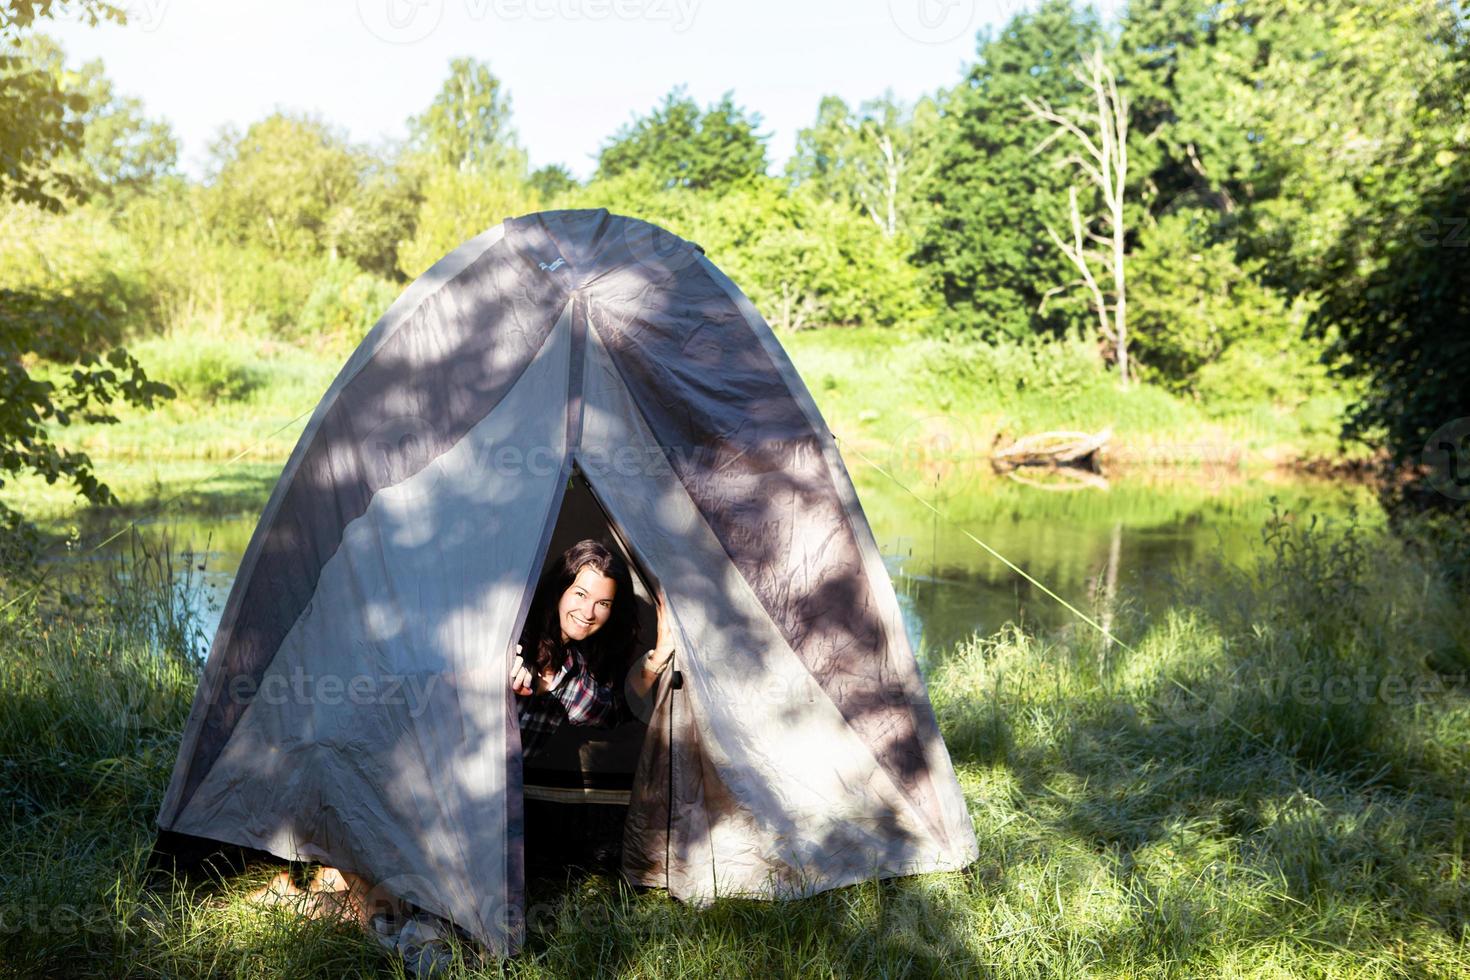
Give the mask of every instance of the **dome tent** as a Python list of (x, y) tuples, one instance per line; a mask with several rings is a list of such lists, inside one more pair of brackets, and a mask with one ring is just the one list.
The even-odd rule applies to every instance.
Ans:
[(505, 954), (519, 947), (524, 884), (522, 764), (508, 662), (575, 474), (641, 575), (664, 587), (675, 623), (677, 658), (656, 689), (629, 796), (622, 868), (627, 878), (695, 903), (726, 895), (793, 897), (877, 877), (960, 868), (977, 856), (977, 842), (879, 554), (829, 431), (772, 332), (745, 296), (693, 245), (636, 219), (591, 210), (544, 212), (510, 220), (454, 250), (406, 290), (352, 354), (310, 419), (261, 516), (222, 614), (158, 819), (161, 830), (352, 870)]

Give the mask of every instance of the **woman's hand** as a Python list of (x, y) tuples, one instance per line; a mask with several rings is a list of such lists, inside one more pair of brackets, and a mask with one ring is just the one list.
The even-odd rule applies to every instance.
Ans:
[(669, 613), (665, 594), (660, 587), (657, 597), (657, 635), (655, 647), (646, 654), (643, 663), (644, 672), (654, 677), (662, 673), (672, 659), (675, 650), (671, 617)]
[(513, 692), (517, 695), (528, 696), (533, 693), (533, 678), (532, 673), (521, 657), (521, 644), (516, 644), (516, 653), (511, 659), (510, 679)]
[(665, 594), (660, 587), (656, 597), (657, 623), (657, 638), (654, 648), (649, 650), (639, 661), (639, 669), (630, 672), (628, 678), (629, 688), (634, 696), (640, 700), (648, 697), (660, 674), (664, 672), (671, 662), (675, 652), (673, 622)]
[(661, 586), (657, 598), (657, 634), (655, 647), (649, 653), (646, 665), (654, 674), (661, 673), (672, 659), (675, 652), (672, 617), (668, 610), (667, 598)]

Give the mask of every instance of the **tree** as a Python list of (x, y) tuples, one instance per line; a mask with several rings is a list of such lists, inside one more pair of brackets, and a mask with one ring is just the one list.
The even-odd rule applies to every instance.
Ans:
[(525, 154), (517, 144), (516, 135), (510, 125), (511, 113), (510, 97), (487, 63), (468, 57), (451, 59), (449, 74), (429, 107), (409, 120), (411, 146), (432, 165), (463, 171), (485, 171), (507, 168), (522, 176), (526, 165)]
[(529, 185), (545, 203), (553, 201), (577, 187), (578, 183), (566, 166), (559, 164), (552, 164), (540, 168), (533, 172), (528, 179)]
[(732, 93), (726, 93), (721, 100), (702, 111), (680, 86), (671, 91), (653, 112), (621, 128), (600, 152), (596, 177), (609, 178), (636, 170), (645, 171), (665, 187), (698, 190), (718, 190), (746, 184), (765, 176), (767, 166), (765, 135), (756, 133), (760, 122), (759, 114), (749, 113), (734, 104)]
[[(1108, 235), (1097, 234), (1080, 213), (1078, 186), (1068, 187), (1071, 240), (1064, 240), (1049, 223), (1046, 229), (1050, 238), (1077, 270), (1081, 278), (1073, 284), (1086, 287), (1099, 322), (1100, 337), (1109, 345), (1123, 385), (1130, 383), (1128, 348), (1126, 275), (1127, 229), (1124, 213), (1128, 172), (1128, 103), (1118, 90), (1117, 79), (1098, 48), (1073, 72), (1095, 100), (1091, 109), (1054, 110), (1044, 99), (1022, 98), (1035, 117), (1057, 128), (1035, 148), (1039, 154), (1060, 137), (1070, 136), (1084, 152), (1070, 154), (1058, 163), (1078, 171), (1104, 206), (1101, 221)], [(1098, 280), (1110, 280), (1107, 288)]]
[(82, 132), (78, 147), (57, 157), (53, 165), (56, 171), (65, 173), (82, 197), (145, 189), (175, 170), (179, 145), (166, 121), (146, 118), (139, 99), (118, 95), (99, 60), (88, 61), (78, 71), (67, 71), (61, 46), (48, 37), (36, 35), (28, 37), (17, 51), (34, 67), (54, 74), (67, 94), (80, 94), (86, 107), (68, 109), (66, 122), (80, 124)]
[(402, 244), (398, 251), (399, 271), (407, 278), (416, 278), (453, 248), (509, 217), (537, 210), (540, 205), (534, 190), (516, 176), (504, 171), (478, 172), (440, 168), (431, 172), (424, 181), (412, 238)]
[(1353, 405), (1342, 431), (1346, 439), (1385, 446), (1396, 463), (1439, 455), (1439, 478), (1455, 481), (1456, 492), (1462, 491), (1470, 447), (1470, 289), (1470, 147), (1463, 115), (1470, 88), (1470, 41), (1463, 20), (1440, 19), (1433, 37), (1445, 55), (1444, 70), (1422, 76), (1411, 123), (1396, 140), (1376, 146), (1355, 188), (1364, 201), (1358, 223), (1332, 243), (1314, 280), (1321, 303), (1310, 324), (1313, 335), (1327, 341), (1326, 359), (1341, 376), (1365, 381), (1366, 395)]
[(1460, 159), (1435, 187), (1421, 189), (1416, 206), (1375, 216), (1365, 234), (1342, 242), (1328, 264), (1340, 274), (1335, 284), (1324, 288), (1323, 304), (1312, 321), (1318, 336), (1332, 337), (1327, 353), (1341, 375), (1368, 381), (1367, 396), (1352, 407), (1343, 432), (1348, 439), (1386, 445), (1393, 459), (1402, 462), (1418, 458), (1433, 433), (1449, 425), (1459, 458), (1449, 464), (1464, 469), (1470, 462), (1470, 445), (1463, 444), (1470, 430), (1470, 289), (1470, 223), (1470, 167)]
[(1068, 260), (1047, 240), (1045, 226), (1066, 223), (1068, 176), (1031, 152), (1051, 131), (1025, 108), (1022, 97), (1042, 98), (1059, 111), (1087, 97), (1070, 68), (1093, 48), (1101, 31), (1095, 13), (1075, 7), (1069, 0), (1045, 0), (1036, 10), (1016, 16), (995, 36), (981, 36), (977, 60), (943, 105), (939, 162), (927, 196), (933, 213), (922, 232), (916, 257), (932, 277), (945, 301), (945, 327), (988, 335), (1026, 336), (1034, 332), (1062, 333), (1086, 323), (1086, 309), (1076, 304), (1052, 303), (1041, 309), (1046, 289), (1070, 277)]
[(936, 166), (938, 106), (934, 99), (922, 98), (911, 107), (898, 103), (890, 94), (864, 104), (854, 113), (840, 97), (828, 96), (821, 100), (815, 125), (798, 133), (796, 151), (788, 166), (788, 175), (794, 184), (808, 188), (825, 197), (858, 208), (872, 220), (884, 236), (891, 239), (916, 232), (920, 213), (926, 208), (921, 195)]
[(279, 255), (319, 254), (330, 250), (329, 222), (335, 210), (348, 204), (357, 190), (368, 162), (364, 155), (318, 118), (277, 112), (250, 126), (243, 134), (226, 128), (211, 148), (212, 166), (205, 200), (207, 220), (227, 238), (239, 243), (259, 243)]
[(134, 97), (117, 95), (99, 59), (82, 65), (78, 84), (89, 104), (81, 119), (84, 129), (80, 159), (99, 191), (142, 190), (175, 171), (179, 146), (167, 121), (144, 116), (142, 101)]
[[(1367, 387), (1342, 427), (1344, 439), (1386, 447), (1400, 462), (1416, 455), (1436, 428), (1470, 413), (1464, 397), (1467, 357), (1463, 340), (1465, 255), (1456, 227), (1466, 211), (1465, 176), (1466, 27), (1463, 5), (1446, 0), (1285, 0), (1271, 4), (1214, 3), (1209, 0), (1150, 0), (1129, 5), (1121, 42), (1134, 107), (1134, 129), (1152, 138), (1145, 146), (1150, 223), (1176, 210), (1215, 214), (1207, 239), (1227, 246), (1255, 281), (1311, 310), (1307, 334), (1339, 377)], [(1295, 318), (1283, 318), (1277, 345), (1298, 342), (1300, 328)]]
[[(1356, 228), (1377, 195), (1372, 189), (1395, 168), (1420, 173), (1433, 155), (1432, 142), (1414, 136), (1423, 123), (1423, 90), (1444, 82), (1453, 46), (1444, 39), (1461, 17), (1449, 0), (1285, 0), (1271, 4), (1216, 3), (1209, 0), (1151, 0), (1130, 5), (1122, 36), (1123, 68), (1136, 109), (1134, 128), (1153, 144), (1146, 162), (1152, 213), (1197, 205), (1215, 208), (1243, 256), (1267, 259), (1263, 272), (1274, 285), (1289, 292), (1310, 286), (1335, 240)], [(1379, 152), (1387, 146), (1403, 155), (1391, 160)]]
[(21, 48), (33, 36), (30, 32), (37, 18), (46, 19), (64, 10), (73, 10), (91, 25), (105, 19), (121, 23), (126, 19), (121, 9), (101, 0), (83, 0), (69, 5), (48, 0), (5, 0), (0, 5), (0, 201), (20, 201), (55, 211), (62, 210), (67, 200), (78, 200), (86, 193), (75, 174), (56, 167), (57, 160), (80, 150), (85, 129), (80, 116), (89, 106), (83, 93), (66, 89), (60, 75), (52, 65), (34, 62)]
[(1202, 401), (1207, 411), (1259, 406), (1263, 400), (1289, 410), (1327, 388), (1325, 369), (1316, 361), (1321, 348), (1300, 335), (1312, 305), (1304, 296), (1294, 301), (1259, 281), (1261, 261), (1240, 262), (1234, 244), (1216, 234), (1217, 215), (1207, 207), (1172, 211), (1139, 231), (1139, 243), (1130, 255), (1129, 292), (1130, 359), (1136, 376)]
[[(97, 503), (113, 500), (110, 490), (96, 478), (88, 455), (58, 448), (47, 425), (67, 426), (73, 421), (113, 422), (108, 407), (119, 401), (148, 407), (171, 390), (147, 378), (138, 361), (119, 346), (106, 351), (119, 312), (115, 295), (68, 291), (59, 287), (30, 289), (0, 288), (0, 481), (20, 473), (35, 473), (51, 482), (67, 478), (84, 498)], [(89, 108), (83, 94), (67, 92), (54, 66), (34, 64), (15, 52), (27, 41), (35, 19), (54, 16), (62, 7), (47, 0), (7, 0), (0, 9), (0, 123), (0, 207), (34, 206), (56, 211), (66, 207), (66, 199), (83, 191), (76, 180), (56, 175), (55, 162), (80, 149), (85, 128), (77, 116)], [(101, 17), (122, 22), (122, 12), (109, 4), (85, 1), (72, 7), (93, 24)], [(71, 368), (55, 381), (33, 375), (38, 359)], [(0, 516), (12, 528), (19, 520), (7, 510)]]
[(364, 171), (360, 180), (343, 202), (329, 213), (324, 235), (330, 253), (353, 262), (364, 271), (388, 280), (403, 280), (398, 252), (413, 238), (423, 200), (424, 178), (414, 168), (402, 165), (400, 161), (364, 154)]

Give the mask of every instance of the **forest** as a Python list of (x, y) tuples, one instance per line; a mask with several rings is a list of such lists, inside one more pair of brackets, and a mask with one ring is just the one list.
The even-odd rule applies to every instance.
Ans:
[[(1297, 456), (1362, 457), (1393, 465), (1420, 464), (1429, 436), (1467, 413), (1467, 307), (1470, 62), (1463, 11), (1454, 3), (1297, 0), (1272, 5), (1166, 0), (1130, 3), (1113, 25), (1071, 0), (1049, 0), (978, 37), (974, 61), (952, 84), (909, 105), (879, 91), (860, 105), (822, 98), (783, 172), (774, 174), (760, 120), (731, 93), (701, 106), (681, 88), (607, 135), (589, 181), (556, 164), (531, 170), (514, 126), (513, 97), (483, 60), (455, 58), (438, 93), (388, 145), (356, 145), (328, 120), (285, 110), (216, 136), (203, 177), (183, 176), (170, 127), (110, 81), (102, 63), (75, 64), (43, 31), (54, 4), (33, 0), (4, 7), (3, 134), (0, 360), (4, 373), (0, 472), (63, 480), (93, 502), (108, 499), (84, 452), (59, 433), (172, 399), (203, 407), (249, 402), (289, 372), (292, 352), (346, 352), (407, 283), (457, 244), (508, 216), (549, 208), (601, 207), (646, 218), (698, 243), (738, 281), (781, 334), (847, 332), (863, 345), (924, 351), (915, 369), (956, 393), (1057, 384), (1076, 394), (1081, 418), (1129, 408), (1100, 404), (1133, 385), (1202, 421), (1247, 417), (1292, 425)], [(73, 4), (93, 19), (123, 16), (106, 3)]]

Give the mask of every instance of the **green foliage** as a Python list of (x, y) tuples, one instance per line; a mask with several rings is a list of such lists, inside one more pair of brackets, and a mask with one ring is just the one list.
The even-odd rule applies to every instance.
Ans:
[(1317, 363), (1316, 350), (1301, 337), (1308, 313), (1304, 299), (1294, 302), (1258, 281), (1259, 260), (1240, 263), (1230, 242), (1209, 241), (1214, 215), (1197, 211), (1180, 211), (1168, 214), (1143, 232), (1141, 245), (1131, 258), (1130, 322), (1132, 347), (1143, 376), (1175, 392), (1193, 395), (1215, 411), (1231, 411), (1263, 402), (1291, 406), (1325, 387), (1325, 371)]
[(939, 108), (935, 100), (923, 97), (912, 106), (900, 105), (891, 94), (864, 103), (854, 112), (836, 95), (822, 98), (814, 126), (798, 132), (795, 152), (786, 170), (793, 185), (863, 212), (889, 239), (901, 235), (910, 240), (917, 234), (928, 213), (926, 194), (938, 162)]
[[(1135, 112), (1136, 153), (1149, 169), (1142, 199), (1153, 215), (1211, 212), (1208, 250), (1195, 277), (1168, 260), (1167, 222), (1145, 234), (1147, 253), (1134, 264), (1139, 307), (1163, 315), (1136, 321), (1141, 356), (1174, 385), (1187, 384), (1221, 405), (1319, 383), (1320, 370), (1300, 368), (1313, 349), (1345, 379), (1369, 386), (1343, 430), (1345, 436), (1372, 444), (1386, 438), (1398, 460), (1414, 455), (1434, 428), (1469, 413), (1462, 382), (1470, 357), (1455, 325), (1464, 321), (1465, 250), (1452, 248), (1455, 223), (1466, 207), (1452, 170), (1467, 146), (1465, 52), (1463, 11), (1444, 0), (1298, 0), (1265, 6), (1162, 0), (1130, 5), (1121, 37)], [(1296, 377), (1286, 385), (1260, 386), (1281, 372), (1274, 359)], [(1181, 307), (1210, 292), (1222, 297), (1192, 312)], [(1310, 312), (1311, 342), (1298, 336), (1299, 313)], [(1230, 354), (1230, 333), (1255, 338)], [(1232, 252), (1243, 279), (1229, 269)]]
[(94, 59), (81, 68), (79, 82), (90, 107), (82, 117), (85, 133), (80, 155), (82, 163), (95, 181), (99, 191), (140, 190), (174, 171), (178, 154), (178, 143), (166, 121), (145, 117), (141, 100), (117, 94), (103, 72), (102, 63)]
[(1081, 393), (1111, 384), (1095, 346), (1074, 335), (1062, 338), (1034, 337), (1016, 341), (1004, 339), (992, 344), (977, 344), (956, 339), (939, 340), (927, 355), (930, 369), (940, 376), (952, 379), (959, 384), (1002, 395), (1009, 394), (1056, 392)]
[(1304, 273), (1323, 299), (1312, 323), (1314, 335), (1326, 341), (1325, 355), (1341, 376), (1363, 382), (1366, 390), (1350, 411), (1344, 437), (1385, 446), (1397, 462), (1445, 449), (1427, 444), (1437, 429), (1461, 421), (1445, 440), (1453, 446), (1446, 461), (1451, 468), (1464, 466), (1464, 419), (1470, 418), (1470, 340), (1470, 291), (1470, 169), (1470, 40), (1463, 21), (1447, 22), (1443, 17), (1429, 22), (1434, 29), (1427, 39), (1437, 42), (1432, 52), (1409, 50), (1419, 75), (1414, 106), (1403, 108), (1410, 118), (1392, 136), (1363, 151), (1368, 166), (1351, 181), (1359, 215)]
[[(86, 499), (98, 503), (112, 499), (108, 487), (97, 479), (88, 455), (56, 446), (52, 429), (77, 422), (106, 423), (116, 420), (109, 410), (114, 403), (150, 406), (173, 391), (150, 379), (134, 357), (121, 347), (112, 346), (128, 313), (128, 290), (113, 288), (121, 279), (114, 275), (88, 281), (69, 281), (45, 269), (45, 274), (9, 274), (0, 280), (0, 484), (17, 474), (34, 473), (50, 483), (65, 479)], [(89, 110), (88, 98), (66, 82), (55, 59), (34, 60), (32, 54), (42, 49), (27, 32), (37, 18), (51, 17), (64, 8), (47, 0), (9, 0), (0, 6), (0, 210), (12, 217), (25, 214), (22, 203), (57, 212), (86, 193), (87, 183), (59, 163), (83, 149), (87, 128), (81, 114)], [(72, 7), (93, 24), (100, 18), (123, 20), (120, 9), (86, 0)], [(49, 378), (43, 361), (65, 371)], [(19, 522), (7, 512), (0, 516), (9, 527)], [(12, 225), (6, 232), (18, 238), (20, 228)]]
[(295, 336), (319, 342), (336, 340), (338, 346), (355, 343), (362, 338), (399, 295), (402, 287), (362, 271), (347, 263), (337, 262), (327, 266), (315, 280), (310, 293), (292, 329)]
[(330, 215), (325, 232), (331, 253), (354, 262), (364, 271), (381, 278), (401, 279), (397, 253), (413, 236), (423, 200), (421, 173), (409, 166), (397, 166), (371, 161), (369, 172), (347, 200)]
[[(801, 193), (793, 194), (774, 208), (763, 208), (756, 192), (736, 192), (721, 199), (714, 218), (728, 227), (748, 213), (762, 220), (758, 234), (733, 243), (730, 252), (717, 252), (736, 271), (755, 304), (776, 328), (786, 330), (820, 326), (888, 326), (922, 317), (923, 301), (918, 274), (905, 260), (898, 247), (867, 219), (837, 202)], [(703, 240), (721, 243), (718, 236)]]
[(66, 201), (80, 199), (87, 190), (74, 174), (56, 166), (59, 160), (82, 149), (86, 129), (80, 115), (90, 107), (85, 94), (65, 84), (55, 65), (35, 62), (25, 51), (33, 36), (29, 33), (37, 19), (53, 18), (63, 11), (72, 12), (91, 25), (105, 19), (125, 23), (124, 10), (102, 0), (79, 0), (69, 3), (46, 0), (3, 0), (0, 4), (0, 203), (11, 201), (30, 203), (49, 210), (61, 210)]
[(1235, 228), (1244, 253), (1268, 258), (1271, 280), (1287, 289), (1311, 288), (1326, 252), (1374, 207), (1375, 186), (1398, 171), (1422, 178), (1442, 144), (1431, 136), (1443, 114), (1456, 115), (1457, 107), (1430, 93), (1443, 93), (1458, 50), (1463, 50), (1454, 4), (1438, 0), (1295, 0), (1263, 6), (1170, 0), (1131, 6), (1121, 42), (1131, 58), (1128, 75), (1135, 96), (1136, 130), (1153, 149), (1139, 145), (1155, 161), (1149, 184), (1149, 208), (1155, 213), (1198, 205), (1213, 208)]
[(562, 196), (574, 190), (579, 185), (568, 168), (560, 164), (551, 164), (538, 169), (529, 176), (528, 183), (542, 201), (553, 202)]
[(919, 243), (918, 258), (934, 278), (946, 304), (943, 324), (950, 329), (974, 332), (983, 337), (1020, 336), (1039, 331), (1059, 333), (1087, 318), (1086, 310), (1078, 303), (1042, 303), (1048, 291), (1072, 281), (1076, 274), (1047, 238), (1045, 227), (1067, 228), (1066, 193), (1070, 173), (1055, 164), (1062, 155), (1059, 149), (1038, 157), (1033, 151), (1050, 133), (1046, 124), (1037, 122), (1021, 102), (1024, 96), (1045, 100), (1058, 110), (1075, 103), (1082, 89), (1070, 70), (1081, 57), (1092, 50), (1101, 30), (1094, 12), (1076, 7), (1070, 0), (1045, 0), (1035, 11), (1020, 13), (995, 35), (982, 35), (977, 61), (944, 105), (944, 141), (928, 198), (935, 212)]
[(764, 178), (767, 167), (765, 136), (756, 132), (761, 120), (758, 114), (748, 113), (734, 103), (731, 92), (702, 111), (680, 86), (671, 91), (651, 113), (621, 128), (600, 151), (596, 176), (609, 179), (638, 169), (647, 173), (662, 187), (696, 190), (723, 190)]
[[(1051, 409), (1025, 409), (1031, 422), (1095, 414), (1174, 426), (1217, 418), (1267, 433), (1320, 431), (1348, 397), (1364, 391), (1348, 433), (1370, 442), (1386, 436), (1406, 459), (1438, 424), (1470, 414), (1463, 400), (1463, 255), (1455, 223), (1465, 209), (1465, 24), (1448, 0), (1292, 0), (1269, 6), (1196, 0), (1138, 0), (1126, 6), (1111, 57), (1131, 107), (1127, 217), (1130, 330), (1136, 359), (1152, 386), (1133, 400), (1108, 390), (1077, 335), (1094, 321), (1045, 229), (1064, 226), (1069, 170), (1061, 141), (1035, 152), (1050, 130), (1024, 107), (1028, 96), (1064, 110), (1082, 107), (1073, 64), (1112, 33), (1075, 0), (1046, 0), (977, 39), (976, 59), (954, 87), (903, 105), (889, 94), (851, 104), (829, 95), (800, 135), (784, 180), (767, 177), (766, 135), (732, 94), (701, 107), (679, 87), (603, 145), (595, 179), (583, 187), (560, 165), (528, 173), (505, 87), (482, 60), (455, 58), (433, 100), (410, 120), (404, 146), (357, 147), (319, 118), (278, 113), (219, 139), (208, 181), (200, 184), (173, 173), (176, 148), (168, 129), (115, 91), (97, 62), (70, 71), (57, 47), (28, 33), (62, 3), (0, 2), (0, 196), (59, 209), (91, 192), (98, 202), (42, 225), (31, 210), (14, 219), (18, 246), (0, 257), (0, 286), (77, 314), (109, 344), (163, 330), (174, 340), (201, 328), (325, 350), (361, 337), (403, 282), (503, 218), (546, 207), (599, 206), (649, 219), (701, 244), (778, 328), (939, 326), (938, 336), (963, 338), (927, 368), (923, 397), (952, 398), (965, 383), (1003, 393), (1052, 384)], [(201, 347), (168, 363), (191, 403), (245, 406), (261, 392), (248, 358)], [(57, 380), (65, 371), (33, 352), (17, 355), (35, 379)], [(1070, 338), (1053, 348), (997, 341), (1035, 336)], [(118, 13), (103, 3), (70, 5), (93, 20)], [(849, 375), (836, 369), (832, 394), (844, 397)]]
[(507, 218), (537, 210), (540, 205), (534, 189), (509, 170), (480, 171), (436, 168), (426, 176), (420, 190), (421, 200), (412, 238), (401, 245), (398, 251), (398, 267), (404, 276), (416, 278), (455, 247)]
[(66, 70), (64, 52), (54, 40), (40, 35), (26, 38), (17, 50), (28, 64), (59, 79), (64, 92), (79, 94), (85, 105), (68, 113), (68, 123), (80, 124), (83, 133), (79, 146), (58, 156), (51, 165), (53, 176), (73, 182), (78, 198), (140, 191), (173, 172), (179, 148), (167, 123), (145, 117), (140, 99), (117, 95), (99, 60), (88, 61), (76, 72)]
[(1382, 439), (1396, 460), (1410, 460), (1427, 451), (1426, 442), (1437, 429), (1461, 420), (1449, 466), (1464, 467), (1464, 420), (1470, 417), (1470, 302), (1470, 149), (1467, 145), (1435, 187), (1416, 189), (1417, 200), (1402, 202), (1403, 211), (1377, 215), (1332, 256), (1328, 268), (1336, 273), (1323, 286), (1324, 302), (1314, 321), (1317, 331), (1336, 331), (1326, 355), (1337, 359), (1339, 374), (1366, 382), (1367, 394), (1352, 407), (1345, 435), (1375, 444)]
[(469, 57), (451, 59), (449, 74), (430, 106), (422, 113), (409, 119), (411, 145), (431, 166), (459, 170), (495, 171), (504, 168), (521, 175), (525, 168), (525, 154), (519, 147), (510, 124), (511, 108), (509, 96), (486, 63)]
[(243, 134), (226, 129), (211, 148), (212, 172), (204, 202), (205, 219), (218, 234), (238, 244), (260, 244), (277, 255), (294, 256), (325, 253), (330, 243), (329, 227), (334, 211), (350, 203), (362, 176), (365, 160), (323, 121), (310, 117), (277, 113), (249, 126)]
[(267, 370), (237, 341), (204, 335), (196, 335), (185, 338), (171, 337), (151, 338), (133, 346), (133, 352), (152, 376), (176, 389), (181, 396), (197, 404), (211, 405), (221, 402), (240, 401), (267, 382)]
[[(148, 407), (174, 393), (168, 387), (149, 379), (137, 359), (118, 346), (99, 356), (96, 352), (109, 330), (110, 320), (118, 314), (117, 299), (106, 292), (0, 288), (0, 487), (5, 476), (27, 472), (37, 474), (50, 483), (67, 479), (85, 499), (99, 503), (111, 500), (109, 489), (96, 479), (88, 455), (56, 447), (47, 424), (66, 426), (76, 422), (101, 423), (116, 421), (107, 408), (117, 401)], [(70, 367), (64, 378), (55, 381), (34, 377), (32, 365), (38, 357)]]

